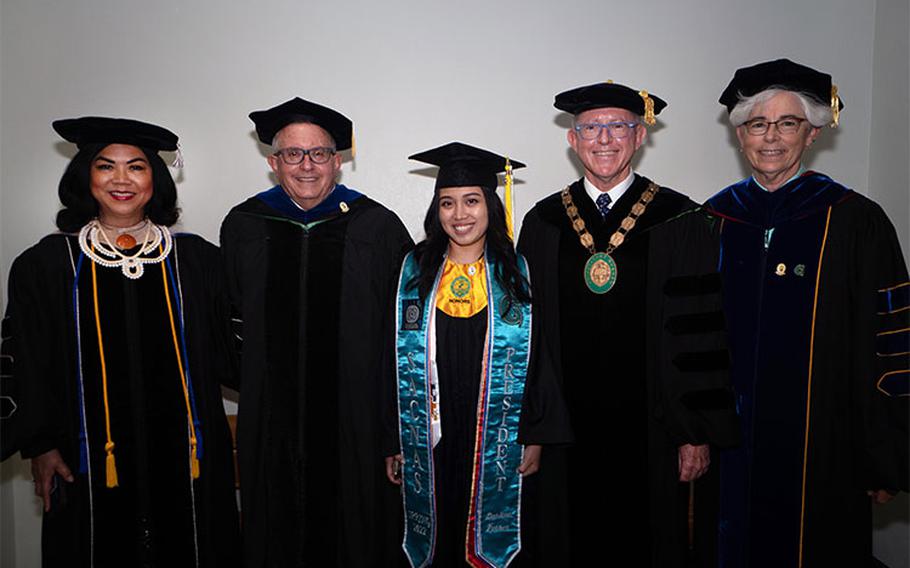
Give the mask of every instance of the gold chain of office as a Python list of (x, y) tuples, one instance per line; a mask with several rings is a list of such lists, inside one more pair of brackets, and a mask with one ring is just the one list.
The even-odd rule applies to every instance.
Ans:
[(633, 229), (638, 219), (645, 211), (648, 205), (659, 190), (659, 186), (652, 181), (631, 209), (630, 213), (623, 219), (618, 228), (610, 237), (607, 249), (602, 253), (597, 252), (594, 246), (594, 239), (585, 226), (584, 220), (580, 218), (577, 208), (574, 203), (568, 186), (561, 193), (562, 202), (573, 228), (579, 236), (580, 243), (592, 254), (584, 266), (584, 280), (589, 290), (596, 294), (602, 294), (608, 292), (616, 283), (618, 272), (616, 264), (611, 255), (624, 241), (626, 234)]

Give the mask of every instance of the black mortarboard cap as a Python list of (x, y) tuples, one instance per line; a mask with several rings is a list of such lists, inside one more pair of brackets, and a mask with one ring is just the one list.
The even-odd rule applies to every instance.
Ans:
[(79, 118), (55, 120), (52, 124), (53, 129), (66, 140), (75, 144), (80, 148), (89, 144), (127, 144), (158, 151), (173, 151), (177, 149), (178, 136), (163, 127), (131, 119), (88, 116)]
[(576, 115), (585, 111), (598, 108), (622, 108), (644, 117), (648, 124), (653, 124), (653, 117), (661, 112), (668, 105), (665, 101), (643, 90), (637, 91), (623, 85), (611, 82), (604, 82), (575, 88), (556, 95), (554, 105), (558, 109)]
[(513, 169), (524, 168), (525, 164), (512, 160), (489, 151), (459, 142), (452, 142), (442, 146), (409, 156), (410, 159), (434, 165), (439, 167), (435, 185), (436, 189), (448, 187), (478, 186), (496, 189), (498, 184), (497, 174), (506, 170), (507, 162)]
[(742, 97), (748, 97), (773, 87), (805, 93), (825, 105), (831, 104), (833, 112), (835, 108), (832, 101), (837, 100), (836, 112), (845, 107), (832, 84), (832, 76), (786, 59), (777, 59), (738, 69), (730, 82), (719, 98), (719, 102), (727, 108), (729, 114)]
[(337, 111), (321, 105), (297, 97), (269, 109), (250, 113), (249, 118), (256, 124), (256, 130), (259, 140), (265, 144), (271, 144), (276, 134), (287, 125), (298, 122), (306, 122), (318, 125), (329, 133), (335, 141), (337, 150), (346, 150), (352, 148), (353, 142), (353, 126), (352, 121)]

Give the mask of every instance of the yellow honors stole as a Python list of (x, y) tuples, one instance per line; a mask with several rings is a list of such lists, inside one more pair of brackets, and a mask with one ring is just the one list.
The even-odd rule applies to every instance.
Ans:
[(471, 264), (458, 264), (446, 258), (445, 263), (437, 290), (436, 307), (451, 317), (468, 318), (473, 316), (487, 307), (487, 293), (486, 286), (485, 265), (483, 257)]

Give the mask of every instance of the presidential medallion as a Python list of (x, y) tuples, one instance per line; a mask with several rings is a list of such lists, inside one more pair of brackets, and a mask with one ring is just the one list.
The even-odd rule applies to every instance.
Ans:
[(584, 277), (587, 286), (594, 294), (602, 294), (608, 292), (615, 284), (617, 277), (617, 266), (610, 255), (625, 241), (626, 237), (635, 226), (638, 218), (643, 215), (648, 205), (660, 188), (652, 181), (639, 197), (639, 201), (633, 205), (630, 212), (622, 221), (619, 227), (610, 237), (608, 246), (604, 252), (596, 252), (593, 236), (587, 230), (583, 219), (579, 216), (577, 208), (574, 204), (570, 191), (570, 187), (566, 187), (561, 194), (562, 201), (572, 226), (579, 238), (579, 242), (591, 255), (585, 266)]
[(587, 262), (584, 271), (585, 282), (590, 291), (596, 294), (602, 294), (608, 292), (615, 284), (617, 277), (617, 266), (611, 256), (605, 253), (600, 252), (592, 255)]

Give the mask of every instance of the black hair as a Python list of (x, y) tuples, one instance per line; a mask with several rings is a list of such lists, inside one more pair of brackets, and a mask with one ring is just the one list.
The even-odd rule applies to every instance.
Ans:
[[(56, 224), (60, 231), (70, 233), (79, 231), (83, 226), (98, 215), (98, 204), (92, 196), (90, 186), (92, 162), (108, 144), (88, 144), (80, 148), (67, 167), (58, 186), (58, 196), (64, 208), (57, 213)], [(160, 225), (170, 226), (176, 223), (180, 212), (176, 205), (177, 195), (175, 183), (165, 163), (156, 151), (139, 147), (149, 162), (152, 172), (153, 195), (144, 210), (146, 216), (153, 222)]]
[[(495, 272), (493, 276), (504, 290), (513, 298), (523, 303), (530, 303), (530, 294), (529, 283), (519, 270), (517, 256), (507, 230), (504, 206), (495, 192), (495, 188), (481, 187), (487, 207), (488, 217), (488, 225), (485, 242), (485, 249), (490, 261), (495, 263)], [(449, 239), (439, 220), (439, 192), (437, 188), (424, 221), (425, 239), (416, 245), (414, 254), (418, 264), (417, 274), (407, 283), (409, 287), (417, 287), (420, 297), (423, 301), (434, 292), (432, 288), (448, 247)]]

